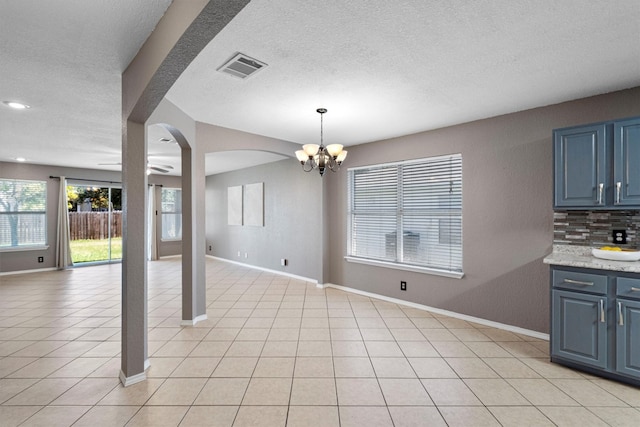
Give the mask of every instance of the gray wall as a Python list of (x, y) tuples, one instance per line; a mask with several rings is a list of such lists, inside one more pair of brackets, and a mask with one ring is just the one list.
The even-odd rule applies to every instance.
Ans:
[[(38, 180), (47, 182), (47, 244), (49, 248), (45, 250), (7, 251), (0, 252), (0, 273), (7, 272), (49, 268), (55, 268), (55, 258), (57, 215), (57, 205), (59, 186), (59, 179), (49, 179), (49, 176), (62, 176), (84, 179), (88, 181), (95, 180), (121, 182), (121, 172), (116, 172), (76, 168), (70, 168), (45, 165), (37, 165), (22, 163), (0, 162), (0, 178), (13, 179)], [(156, 175), (150, 175), (148, 179), (150, 183), (162, 184), (168, 187), (181, 188), (181, 177), (175, 177)], [(161, 256), (181, 254), (181, 242), (159, 242), (159, 252)], [(39, 255), (44, 257), (44, 263), (36, 262)], [(158, 202), (160, 194), (158, 193)]]
[[(326, 179), (329, 191), (328, 213), (332, 231), (329, 246), (329, 282), (379, 294), (542, 332), (549, 332), (549, 285), (548, 268), (541, 259), (552, 250), (553, 232), (552, 184), (552, 129), (618, 118), (640, 115), (640, 87), (629, 90), (531, 110), (378, 142), (349, 147), (349, 156), (344, 166), (350, 167), (455, 153), (463, 153), (463, 265), (465, 276), (462, 280), (345, 262), (347, 235), (347, 173), (331, 174)], [(400, 291), (399, 280), (408, 281), (408, 291)]]
[[(280, 161), (242, 170), (209, 176), (206, 181), (206, 224), (207, 254), (231, 260), (313, 279), (320, 279), (322, 272), (322, 254), (320, 225), (322, 204), (321, 196), (322, 181), (318, 173), (304, 173), (298, 163), (292, 159)], [(227, 224), (227, 187), (249, 184), (264, 182), (264, 227), (248, 226), (231, 226)], [(280, 258), (288, 258), (289, 264), (286, 268), (280, 265)], [(248, 252), (248, 258), (244, 259), (244, 252)], [(241, 257), (237, 256), (237, 251), (241, 251)], [(213, 250), (207, 250), (210, 244)]]

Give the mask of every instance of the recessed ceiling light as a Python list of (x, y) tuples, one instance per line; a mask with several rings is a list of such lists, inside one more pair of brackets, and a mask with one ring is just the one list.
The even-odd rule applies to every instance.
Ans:
[(176, 141), (172, 139), (163, 137), (161, 139), (160, 137), (158, 141), (161, 143), (176, 143)]
[(18, 109), (22, 110), (31, 108), (29, 105), (25, 104), (15, 101), (3, 101), (4, 104), (14, 109)]
[(22, 157), (17, 157), (14, 159), (18, 162), (25, 162), (26, 160), (26, 158)]

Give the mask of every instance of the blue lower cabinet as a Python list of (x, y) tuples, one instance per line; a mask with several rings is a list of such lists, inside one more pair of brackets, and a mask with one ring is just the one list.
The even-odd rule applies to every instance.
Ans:
[(640, 378), (640, 301), (636, 301), (621, 299), (617, 299), (616, 304), (617, 315), (616, 348), (617, 357), (616, 364), (616, 371), (622, 374)]
[(606, 316), (607, 298), (604, 296), (584, 294), (569, 291), (553, 290), (552, 294), (553, 320), (552, 340), (551, 344), (552, 354), (581, 364), (604, 369), (607, 365), (607, 327)]
[(640, 386), (640, 275), (636, 273), (628, 273), (571, 267), (553, 266), (551, 272), (551, 361), (575, 368), (584, 370), (590, 373)]

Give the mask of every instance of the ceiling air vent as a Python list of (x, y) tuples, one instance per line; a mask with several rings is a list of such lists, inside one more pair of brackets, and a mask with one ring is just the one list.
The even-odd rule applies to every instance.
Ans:
[(240, 53), (238, 53), (217, 70), (243, 79), (244, 79), (254, 74), (261, 69), (268, 65)]

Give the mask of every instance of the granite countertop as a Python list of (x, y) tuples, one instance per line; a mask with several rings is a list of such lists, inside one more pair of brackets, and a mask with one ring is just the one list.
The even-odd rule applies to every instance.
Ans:
[(613, 261), (596, 258), (591, 253), (591, 247), (583, 246), (559, 245), (553, 245), (553, 252), (543, 259), (545, 264), (586, 268), (635, 273), (640, 273), (640, 261), (629, 262), (627, 261)]

